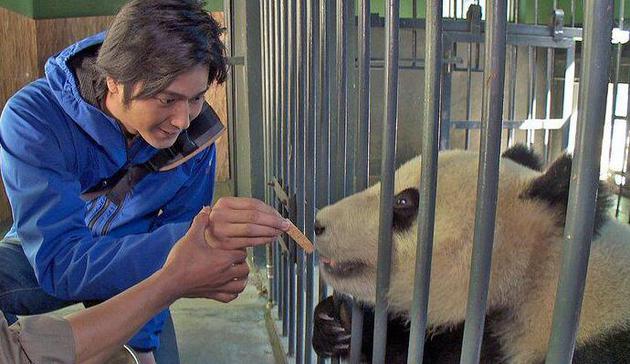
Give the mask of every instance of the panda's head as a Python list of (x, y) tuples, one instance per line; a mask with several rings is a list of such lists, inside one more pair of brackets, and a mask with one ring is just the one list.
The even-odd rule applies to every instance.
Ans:
[[(535, 156), (522, 147), (516, 147), (505, 153), (501, 159), (497, 210), (489, 307), (501, 307), (519, 298), (520, 287), (527, 285), (526, 278), (532, 268), (531, 260), (545, 260), (545, 253), (560, 249), (572, 159), (567, 156), (561, 157), (549, 167), (545, 173), (540, 172)], [(447, 151), (439, 154), (437, 192), (429, 310), (429, 322), (433, 324), (460, 321), (464, 318), (473, 242), (476, 203), (478, 154), (464, 151)], [(361, 301), (373, 303), (375, 299), (379, 226), (380, 183), (364, 191), (348, 197), (319, 211), (316, 224), (316, 244), (320, 257), (320, 273), (335, 290), (352, 295)], [(409, 313), (412, 300), (418, 230), (417, 218), (419, 206), (424, 202), (419, 200), (421, 157), (416, 157), (399, 168), (395, 175), (391, 278), (389, 297), (390, 312)]]

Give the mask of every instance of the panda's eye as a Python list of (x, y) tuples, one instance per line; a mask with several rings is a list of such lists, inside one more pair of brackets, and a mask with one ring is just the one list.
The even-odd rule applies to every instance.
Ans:
[(404, 190), (395, 196), (393, 210), (393, 229), (399, 231), (409, 228), (413, 224), (418, 212), (419, 200), (419, 193), (417, 189), (413, 188)]

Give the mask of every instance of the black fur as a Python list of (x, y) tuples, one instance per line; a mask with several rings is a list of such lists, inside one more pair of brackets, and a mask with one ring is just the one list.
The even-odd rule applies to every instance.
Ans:
[(586, 364), (611, 364), (630, 363), (630, 328), (625, 328), (607, 334), (601, 337), (597, 340), (578, 347), (574, 353), (573, 363)]
[(393, 222), (393, 227), (394, 231), (403, 231), (412, 226), (417, 216), (419, 205), (419, 193), (417, 189), (413, 188), (409, 188), (402, 191), (394, 197)]
[[(526, 199), (536, 199), (547, 202), (550, 206), (561, 212), (557, 222), (559, 226), (564, 226), (566, 215), (568, 201), (571, 176), (572, 159), (569, 155), (564, 154), (553, 162), (543, 175), (533, 180), (529, 186), (521, 193), (520, 197)], [(607, 221), (608, 217), (607, 211), (611, 205), (610, 195), (608, 189), (599, 181), (595, 218), (594, 233), (596, 235), (603, 224)]]
[(538, 155), (531, 149), (522, 144), (515, 144), (504, 152), (501, 156), (524, 166), (537, 171), (542, 171), (543, 167), (542, 161)]
[[(331, 296), (319, 303), (315, 309), (314, 331), (312, 341), (315, 351), (322, 357), (338, 356), (342, 358), (348, 358), (350, 351), (349, 347), (351, 328), (351, 299), (341, 295), (338, 302)], [(464, 327), (463, 322), (451, 328), (433, 328), (425, 337), (423, 363), (455, 364), (460, 362), (461, 349)], [(403, 364), (407, 362), (408, 346), (410, 334), (410, 329), (406, 318), (393, 315), (389, 315), (386, 348), (386, 355), (385, 362), (389, 364)], [(495, 324), (504, 318), (503, 312), (498, 311), (487, 315), (486, 320), (486, 329), (483, 340), (480, 363), (485, 364), (501, 364), (501, 349), (499, 343), (492, 334)], [(362, 343), (362, 362), (372, 362), (374, 315), (373, 307), (366, 305), (363, 308), (364, 317)], [(334, 321), (322, 319), (322, 314), (332, 317)]]

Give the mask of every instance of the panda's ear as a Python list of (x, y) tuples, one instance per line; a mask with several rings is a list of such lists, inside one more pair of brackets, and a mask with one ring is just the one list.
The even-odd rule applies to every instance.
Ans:
[(504, 152), (502, 155), (503, 158), (509, 159), (519, 164), (534, 170), (538, 171), (542, 171), (542, 163), (540, 157), (531, 149), (522, 144), (515, 144)]
[(568, 198), (571, 173), (572, 159), (569, 155), (564, 154), (553, 162), (543, 174), (532, 181), (524, 191), (520, 195), (521, 198), (528, 199), (536, 199), (545, 201), (551, 206), (558, 207), (566, 210)]
[[(533, 180), (519, 196), (524, 199), (534, 199), (547, 202), (553, 208), (560, 212), (558, 224), (564, 225), (568, 201), (571, 176), (572, 157), (567, 154), (564, 154), (553, 162), (542, 175)], [(610, 206), (609, 192), (603, 183), (599, 182), (595, 220), (595, 233), (597, 233), (598, 229), (607, 220), (607, 210)]]

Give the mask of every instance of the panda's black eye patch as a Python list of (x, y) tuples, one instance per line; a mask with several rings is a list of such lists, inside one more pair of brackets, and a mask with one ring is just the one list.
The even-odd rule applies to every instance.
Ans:
[(400, 192), (394, 197), (393, 216), (393, 229), (396, 231), (401, 231), (409, 228), (413, 223), (417, 215), (419, 204), (419, 193), (417, 189), (413, 188), (409, 188)]

